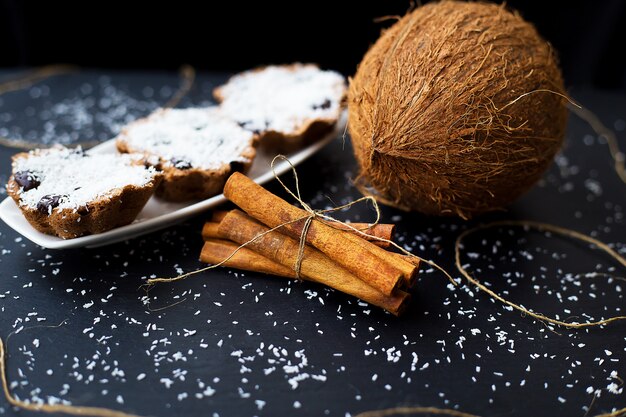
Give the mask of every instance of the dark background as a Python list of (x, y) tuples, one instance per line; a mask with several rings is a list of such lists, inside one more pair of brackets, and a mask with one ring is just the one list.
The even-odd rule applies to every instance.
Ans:
[[(177, 225), (123, 242), (97, 248), (49, 250), (36, 246), (0, 220), (0, 336), (7, 339), (9, 377), (19, 398), (61, 398), (77, 405), (102, 406), (151, 417), (358, 417), (359, 412), (398, 406), (428, 406), (459, 409), (482, 417), (592, 417), (626, 407), (626, 391), (611, 393), (606, 387), (626, 377), (626, 321), (587, 330), (552, 328), (510, 310), (463, 280), (455, 288), (435, 268), (421, 268), (407, 315), (397, 319), (347, 295), (307, 282), (296, 282), (221, 267), (179, 282), (154, 287), (147, 296), (140, 286), (149, 276), (168, 277), (205, 266), (196, 260), (202, 245), (200, 231), (207, 212)], [(626, 256), (626, 194), (605, 144), (584, 121), (571, 116), (564, 150), (537, 186), (502, 213), (493, 213), (468, 222), (452, 218), (434, 218), (382, 206), (382, 220), (397, 224), (397, 242), (459, 276), (454, 265), (454, 241), (461, 232), (479, 224), (500, 220), (536, 220), (572, 229), (598, 238)], [(575, 240), (516, 228), (488, 229), (466, 238), (462, 263), (485, 284), (508, 299), (551, 316), (578, 321), (624, 314), (625, 288), (623, 267), (601, 252)], [(51, 77), (30, 88), (3, 94), (0, 114), (20, 115), (9, 123), (26, 131), (44, 132), (50, 122), (61, 131), (72, 127), (72, 118), (41, 119), (42, 110), (78, 102), (86, 113), (105, 116), (125, 106), (134, 118), (170, 98), (156, 93), (150, 100), (141, 95), (147, 85), (158, 91), (178, 84), (176, 72), (152, 73), (82, 71), (76, 74)], [(361, 197), (350, 181), (358, 172), (349, 142), (337, 139), (297, 167), (303, 200), (320, 210)], [(608, 126), (614, 127), (619, 143), (626, 141), (626, 95), (572, 88), (571, 95), (591, 109)], [(196, 105), (210, 96), (211, 87), (225, 82), (228, 74), (201, 73), (183, 105)], [(0, 146), (0, 200), (6, 198), (5, 185), (11, 169), (9, 161), (16, 149)], [(371, 222), (373, 210), (360, 204), (349, 211), (335, 214), (340, 218)], [(10, 408), (0, 397), (0, 417), (41, 417)], [(111, 136), (110, 122), (87, 124), (96, 138)], [(83, 105), (90, 98), (96, 103), (112, 100), (111, 89), (126, 98), (105, 108)], [(289, 199), (276, 180), (266, 184), (272, 192)], [(33, 88), (48, 88), (51, 95), (33, 99)], [(90, 95), (79, 95), (83, 85), (94, 87)], [(39, 109), (25, 122), (25, 108)], [(303, 377), (294, 389), (292, 378)], [(282, 177), (291, 186), (291, 175)]]
[[(135, 69), (173, 69), (187, 62), (202, 70), (225, 71), (233, 72), (264, 64), (297, 61), (319, 62), (323, 67), (337, 69), (348, 75), (353, 73), (364, 52), (377, 37), (381, 28), (391, 23), (374, 23), (375, 17), (404, 14), (412, 5), (408, 0), (395, 0), (371, 2), (318, 0), (313, 2), (230, 1), (224, 2), (207, 2), (177, 1), (159, 5), (157, 1), (139, 6), (134, 2), (43, 2), (12, 0), (0, 0), (0, 67), (43, 65), (53, 63), (70, 63), (89, 67)], [(626, 3), (620, 0), (580, 1), (547, 1), (511, 0), (506, 3), (521, 13), (526, 19), (535, 23), (540, 33), (553, 44), (559, 53), (567, 85), (588, 85), (599, 88), (626, 89), (626, 69), (620, 64), (626, 33)]]
[[(58, 251), (42, 249), (0, 222), (0, 337), (8, 337), (8, 379), (17, 383), (13, 391), (22, 399), (60, 397), (77, 405), (103, 406), (148, 416), (320, 416), (343, 417), (363, 411), (398, 406), (429, 406), (458, 409), (486, 417), (590, 417), (626, 406), (626, 392), (612, 395), (606, 387), (623, 379), (626, 360), (625, 322), (579, 331), (553, 328), (511, 311), (464, 282), (455, 289), (434, 269), (422, 268), (407, 315), (398, 320), (345, 295), (310, 283), (299, 283), (221, 268), (174, 284), (155, 287), (148, 296), (139, 288), (148, 276), (169, 276), (203, 266), (197, 261), (204, 214), (172, 227), (107, 247)], [(227, 73), (271, 62), (312, 61), (350, 74), (383, 25), (373, 22), (373, 17), (403, 13), (408, 7), (408, 1), (340, 2), (351, 9), (339, 11), (333, 2), (279, 4), (228, 2), (211, 14), (180, 0), (161, 8), (154, 3), (137, 12), (115, 2), (53, 3), (0, 0), (0, 67), (29, 66), (63, 62), (104, 69), (48, 78), (35, 86), (1, 95), (0, 118), (10, 137), (41, 141), (50, 121), (54, 141), (76, 131), (74, 113), (94, 115), (94, 123), (81, 123), (79, 140), (106, 140), (112, 136), (112, 115), (141, 117), (168, 100), (180, 80), (175, 72), (110, 71), (114, 69), (173, 69), (186, 62), (202, 71), (181, 106), (205, 105), (213, 87), (227, 80)], [(434, 260), (458, 277), (454, 264), (454, 241), (461, 231), (488, 221), (529, 219), (567, 227), (600, 239), (624, 256), (626, 195), (604, 141), (582, 120), (570, 116), (565, 148), (540, 183), (504, 213), (494, 213), (469, 222), (410, 214), (383, 206), (383, 219), (397, 224), (399, 242), (425, 258)], [(525, 306), (565, 320), (584, 320), (623, 314), (626, 294), (623, 283), (609, 277), (625, 275), (619, 264), (586, 245), (549, 235), (505, 228), (478, 233), (466, 241), (464, 264), (493, 290)], [(615, 131), (620, 144), (626, 140), (626, 75), (618, 60), (623, 52), (625, 8), (621, 1), (545, 2), (510, 1), (560, 52), (567, 85), (621, 89), (616, 93), (572, 86), (570, 93)], [(330, 201), (347, 202), (360, 197), (349, 180), (358, 174), (349, 141), (336, 140), (298, 168), (303, 199), (319, 209)], [(5, 199), (10, 157), (18, 150), (0, 145), (0, 200)], [(341, 216), (368, 222), (373, 212), (361, 206)], [(13, 409), (0, 399), (0, 417), (35, 415)], [(0, 68), (0, 78), (13, 76), (14, 68)], [(294, 389), (290, 378), (310, 374)], [(269, 190), (286, 197), (275, 180)], [(247, 34), (241, 42), (232, 38), (238, 32)], [(144, 93), (147, 85), (156, 92), (148, 98)], [(290, 47), (297, 38), (301, 47)]]

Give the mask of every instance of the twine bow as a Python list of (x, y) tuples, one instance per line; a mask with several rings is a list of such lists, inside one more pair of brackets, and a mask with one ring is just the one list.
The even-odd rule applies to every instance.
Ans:
[[(299, 179), (295, 167), (287, 157), (283, 155), (276, 155), (271, 162), (271, 168), (274, 176), (288, 194), (294, 198), (309, 215), (297, 219), (292, 222), (305, 220), (300, 237), (298, 254), (294, 268), (297, 278), (300, 279), (300, 271), (306, 245), (306, 238), (310, 227), (314, 219), (321, 218), (330, 222), (329, 226), (334, 227), (332, 223), (338, 223), (353, 230), (358, 233), (365, 235), (361, 229), (354, 228), (348, 222), (347, 224), (325, 214), (348, 208), (363, 201), (371, 201), (376, 212), (376, 218), (375, 222), (370, 224), (370, 227), (374, 226), (379, 223), (381, 214), (376, 200), (371, 196), (365, 196), (346, 204), (326, 210), (315, 210), (301, 198), (299, 183)], [(277, 160), (281, 160), (289, 164), (294, 176), (295, 184), (295, 193), (286, 185), (282, 181), (275, 171), (275, 165)], [(285, 223), (277, 227), (282, 227), (290, 223)], [(387, 239), (380, 239), (385, 241)]]
[[(381, 237), (368, 235), (363, 231), (376, 225), (380, 222), (381, 214), (378, 203), (374, 197), (370, 195), (366, 195), (348, 203), (330, 209), (320, 210), (313, 210), (307, 203), (302, 200), (299, 187), (299, 180), (296, 169), (289, 159), (283, 155), (276, 155), (272, 161), (271, 166), (274, 176), (278, 181), (287, 193), (291, 195), (302, 207), (310, 215), (294, 220), (294, 222), (305, 220), (299, 240), (299, 250), (294, 269), (297, 278), (300, 278), (300, 271), (306, 245), (306, 239), (310, 226), (315, 219), (321, 218), (327, 221), (327, 225), (334, 228), (344, 230), (349, 229), (358, 235), (389, 244), (400, 251), (407, 256), (414, 258), (433, 266), (443, 272), (446, 276), (454, 285), (459, 285), (445, 270), (431, 261), (426, 260), (406, 250), (390, 240)], [(349, 208), (364, 201), (371, 202), (376, 213), (376, 218), (373, 223), (369, 223), (369, 227), (360, 229), (354, 227), (349, 223), (341, 221), (326, 214)], [(279, 159), (289, 164), (292, 170), (295, 182), (295, 193), (286, 185), (282, 181), (275, 171), (275, 163)], [(292, 222), (289, 222), (276, 227), (282, 227)], [(335, 224), (341, 226), (336, 228)]]

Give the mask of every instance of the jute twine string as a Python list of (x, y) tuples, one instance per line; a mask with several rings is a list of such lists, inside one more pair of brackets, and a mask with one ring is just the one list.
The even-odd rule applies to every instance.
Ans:
[(163, 107), (166, 108), (172, 108), (177, 106), (180, 102), (189, 92), (194, 85), (196, 76), (196, 72), (193, 66), (185, 64), (179, 70), (179, 76), (181, 79), (179, 88)]
[(570, 97), (555, 91), (547, 89), (538, 89), (522, 94), (501, 108), (496, 110), (500, 111), (514, 104), (518, 101), (529, 95), (537, 93), (549, 93), (559, 96), (567, 101), (567, 106), (569, 110), (590, 126), (595, 133), (606, 140), (611, 157), (614, 163), (614, 170), (622, 181), (626, 184), (626, 155), (620, 150), (618, 140), (614, 132), (605, 126), (599, 118), (590, 110), (574, 100)]
[(549, 323), (569, 328), (573, 328), (577, 329), (608, 324), (612, 322), (626, 319), (626, 316), (616, 316), (605, 319), (589, 322), (580, 323), (568, 322), (549, 317), (543, 314), (530, 311), (526, 308), (507, 300), (481, 283), (468, 272), (461, 262), (461, 253), (463, 246), (463, 242), (465, 238), (479, 231), (500, 227), (519, 227), (532, 228), (542, 231), (552, 232), (559, 235), (580, 240), (595, 246), (600, 250), (606, 253), (613, 259), (626, 268), (626, 259), (606, 244), (596, 239), (573, 230), (549, 224), (533, 221), (521, 220), (519, 221), (501, 221), (493, 222), (466, 230), (457, 237), (455, 244), (455, 264), (460, 273), (471, 283), (486, 293), (491, 297), (527, 315), (543, 322)]
[[(624, 409), (617, 410), (610, 414), (604, 414), (594, 417), (622, 417), (626, 416), (626, 408), (622, 408)], [(587, 417), (587, 416), (591, 410), (600, 394), (596, 391), (593, 396), (592, 400), (587, 409), (587, 411), (583, 417)], [(619, 387), (622, 387), (624, 384), (624, 380), (618, 377), (614, 377), (619, 381)]]
[(185, 279), (190, 276), (216, 268), (226, 263), (240, 250), (246, 247), (266, 235), (280, 228), (298, 221), (303, 220), (301, 218), (288, 222), (284, 223), (258, 235), (236, 248), (230, 255), (220, 262), (212, 265), (172, 277), (167, 277), (149, 278), (143, 288), (148, 290), (155, 284), (173, 282)]
[[(226, 263), (240, 250), (251, 244), (269, 233), (276, 231), (288, 225), (302, 221), (305, 221), (300, 237), (298, 254), (294, 266), (296, 277), (300, 279), (300, 271), (306, 245), (306, 237), (313, 220), (319, 218), (326, 220), (329, 226), (342, 229), (349, 229), (360, 236), (388, 243), (396, 248), (406, 255), (439, 269), (454, 285), (459, 285), (447, 271), (432, 261), (424, 259), (404, 249), (392, 241), (379, 237), (367, 235), (362, 229), (356, 228), (349, 223), (338, 220), (328, 214), (351, 207), (362, 202), (371, 202), (376, 212), (375, 222), (370, 224), (370, 227), (377, 225), (380, 221), (381, 213), (377, 201), (371, 196), (365, 196), (346, 204), (329, 209), (321, 210), (314, 210), (301, 197), (297, 172), (296, 168), (285, 155), (276, 155), (271, 162), (271, 168), (275, 178), (289, 195), (293, 197), (308, 214), (287, 222), (282, 223), (258, 235), (236, 248), (230, 255), (220, 262), (212, 265), (173, 277), (159, 278), (152, 278), (147, 280), (148, 288), (157, 283), (172, 282), (184, 279), (192, 275), (216, 268)], [(295, 193), (282, 181), (276, 171), (276, 165), (277, 161), (283, 161), (289, 165), (293, 173), (295, 185)]]
[[(454, 285), (458, 285), (448, 272), (432, 261), (424, 259), (406, 250), (390, 240), (381, 237), (369, 235), (363, 231), (368, 228), (356, 228), (350, 224), (336, 219), (326, 214), (345, 209), (361, 202), (371, 202), (376, 213), (376, 218), (374, 222), (369, 224), (371, 228), (380, 222), (381, 212), (376, 199), (372, 196), (364, 196), (358, 199), (343, 205), (329, 209), (323, 210), (314, 210), (306, 203), (302, 200), (299, 187), (299, 182), (297, 171), (288, 158), (282, 155), (277, 155), (272, 162), (272, 169), (274, 176), (285, 190), (289, 194), (298, 202), (309, 215), (308, 215), (300, 237), (298, 257), (294, 268), (298, 276), (306, 244), (306, 236), (311, 223), (316, 218), (321, 218), (327, 221), (329, 226), (342, 230), (346, 227), (360, 236), (390, 244), (397, 249), (406, 255), (439, 269)], [(275, 171), (274, 164), (277, 159), (281, 159), (289, 164), (293, 173), (296, 190), (295, 195), (289, 187), (285, 185)]]
[(23, 89), (52, 76), (67, 74), (78, 71), (78, 67), (70, 65), (58, 64), (60, 65), (49, 65), (30, 71), (23, 75), (0, 84), (0, 95), (6, 93)]
[[(67, 65), (48, 65), (32, 71), (26, 74), (2, 83), (0, 83), (0, 96), (2, 94), (27, 88), (34, 84), (50, 77), (76, 72), (80, 70), (78, 67)], [(179, 88), (163, 107), (166, 108), (172, 108), (179, 104), (183, 97), (185, 97), (194, 85), (196, 73), (194, 68), (189, 65), (183, 65), (178, 72), (181, 79)], [(11, 148), (23, 150), (31, 150), (37, 148), (43, 148), (53, 146), (31, 142), (20, 139), (13, 139), (0, 137), (0, 145)], [(79, 144), (84, 148), (88, 148), (101, 143), (97, 141), (84, 141)]]
[(594, 416), (596, 417), (625, 417), (626, 415), (626, 407), (621, 409), (620, 409), (610, 413), (605, 413)]
[[(479, 417), (479, 416), (452, 409), (441, 409), (433, 407), (411, 407), (407, 406), (405, 407), (395, 407), (386, 409), (366, 411), (353, 416), (356, 417), (383, 417), (395, 415), (418, 415), (422, 414), (439, 415), (445, 415), (455, 417)], [(626, 416), (626, 407), (612, 412), (595, 415), (594, 417), (622, 417)]]
[(478, 417), (478, 416), (460, 411), (451, 409), (441, 409), (433, 407), (396, 407), (387, 409), (366, 411), (358, 414), (354, 417), (383, 417), (395, 415), (425, 414), (438, 415), (445, 415), (455, 417)]
[(592, 129), (600, 136), (605, 138), (612, 158), (614, 162), (614, 169), (622, 181), (626, 184), (626, 169), (625, 165), (626, 161), (626, 155), (620, 150), (617, 138), (615, 134), (611, 129), (607, 128), (595, 114), (587, 108), (580, 106), (569, 106), (570, 110), (580, 118), (589, 124)]

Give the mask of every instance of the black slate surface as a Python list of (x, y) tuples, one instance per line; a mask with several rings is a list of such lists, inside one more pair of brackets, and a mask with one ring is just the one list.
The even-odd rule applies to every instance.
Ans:
[[(397, 406), (429, 406), (458, 409), (482, 416), (592, 416), (626, 406), (622, 383), (626, 375), (626, 322), (585, 330), (559, 329), (522, 316), (465, 283), (455, 289), (439, 272), (423, 267), (408, 315), (398, 319), (340, 293), (314, 285), (225, 269), (213, 270), (178, 283), (155, 287), (148, 295), (139, 288), (148, 276), (171, 276), (203, 266), (196, 260), (201, 247), (200, 228), (206, 216), (202, 215), (171, 228), (103, 248), (56, 251), (40, 248), (0, 223), (0, 335), (9, 341), (8, 369), (13, 391), (20, 399), (104, 406), (148, 416), (275, 416), (353, 416), (362, 411)], [(537, 187), (505, 211), (468, 222), (427, 217), (383, 207), (383, 220), (397, 223), (399, 241), (418, 254), (441, 264), (461, 280), (453, 265), (455, 236), (476, 224), (503, 219), (530, 219), (568, 227), (599, 238), (624, 255), (626, 187), (615, 174), (604, 138), (598, 138), (585, 123), (572, 116), (563, 152)], [(463, 262), (494, 290), (523, 305), (563, 319), (576, 316), (578, 320), (624, 314), (626, 281), (601, 275), (626, 276), (619, 264), (583, 243), (531, 231), (505, 228), (480, 233), (467, 240)], [(109, 139), (123, 122), (146, 114), (169, 98), (179, 82), (174, 73), (103, 73), (89, 71), (46, 80), (28, 89), (0, 95), (0, 136), (69, 143)], [(357, 174), (349, 143), (338, 139), (298, 168), (304, 198), (318, 208), (341, 204), (359, 197), (349, 180)], [(599, 115), (626, 142), (626, 97), (604, 92), (572, 89), (572, 95)], [(183, 106), (209, 103), (211, 89), (226, 76), (202, 74)], [(3, 188), (10, 171), (10, 156), (17, 150), (0, 146), (0, 182)], [(360, 207), (337, 216), (366, 221), (374, 217), (370, 208)], [(0, 401), (0, 416), (29, 415)], [(275, 181), (268, 188), (281, 194)]]

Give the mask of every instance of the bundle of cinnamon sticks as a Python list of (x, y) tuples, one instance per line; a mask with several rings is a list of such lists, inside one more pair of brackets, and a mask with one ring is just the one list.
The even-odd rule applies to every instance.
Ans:
[[(390, 246), (388, 242), (377, 240), (373, 236), (390, 240), (394, 229), (394, 225), (378, 224), (371, 227), (366, 224), (349, 224), (354, 228), (362, 230), (367, 236), (355, 232), (341, 223), (327, 222), (316, 217), (311, 221), (307, 233), (302, 233), (310, 213), (288, 203), (260, 186), (242, 174), (234, 173), (224, 187), (224, 195), (244, 211), (215, 212), (211, 220), (204, 225), (202, 233), (205, 242), (200, 257), (201, 261), (239, 269), (260, 272), (287, 278), (300, 278), (320, 283), (356, 297), (386, 310), (395, 315), (400, 315), (406, 307), (411, 296), (406, 291), (413, 283), (419, 267), (419, 261), (384, 249)], [(301, 249), (300, 239), (305, 239), (306, 245)], [(277, 230), (269, 230), (278, 226)]]

